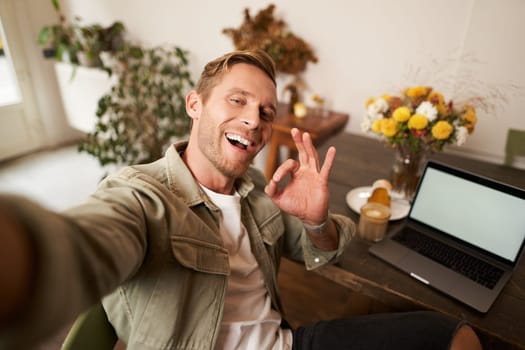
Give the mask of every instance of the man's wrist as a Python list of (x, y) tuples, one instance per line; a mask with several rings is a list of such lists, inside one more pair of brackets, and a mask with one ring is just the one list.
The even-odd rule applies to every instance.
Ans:
[(307, 223), (303, 222), (303, 225), (306, 231), (311, 232), (309, 233), (321, 234), (326, 226), (328, 222), (328, 218), (318, 225), (311, 225)]

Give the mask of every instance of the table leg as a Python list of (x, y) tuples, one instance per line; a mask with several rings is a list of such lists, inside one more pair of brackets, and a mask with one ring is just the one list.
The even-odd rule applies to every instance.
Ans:
[(268, 180), (271, 178), (277, 167), (278, 156), (279, 150), (279, 144), (273, 134), (270, 140), (269, 147), (269, 149), (267, 155), (266, 167), (265, 172), (266, 179)]

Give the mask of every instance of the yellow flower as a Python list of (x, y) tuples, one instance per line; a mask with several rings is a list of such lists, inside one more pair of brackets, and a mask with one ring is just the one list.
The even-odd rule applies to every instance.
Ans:
[(375, 102), (376, 99), (373, 97), (371, 97), (367, 99), (365, 103), (365, 107), (367, 107), (367, 109), (369, 105)]
[(395, 95), (383, 94), (366, 100), (367, 111), (361, 127), (364, 132), (373, 132), (387, 143), (395, 146), (406, 145), (413, 149), (419, 149), (423, 145), (434, 151), (440, 151), (447, 144), (463, 145), (468, 135), (473, 132), (478, 120), (475, 107), (477, 99), (472, 99), (473, 103), (465, 105), (464, 103), (455, 104), (453, 100), (447, 101), (443, 94), (429, 86), (418, 86), (404, 88), (401, 95)]
[(446, 121), (441, 120), (443, 121), (438, 121), (432, 128), (431, 132), (433, 137), (439, 140), (441, 140), (448, 139), (451, 134), (453, 130), (453, 128), (451, 124)]
[(371, 127), (372, 131), (376, 133), (380, 133), (381, 131), (381, 126), (383, 119), (384, 118), (379, 118), (381, 119), (376, 119), (373, 123)]
[(427, 127), (428, 123), (428, 119), (424, 116), (419, 114), (415, 114), (409, 119), (408, 124), (409, 129), (421, 130)]
[(437, 92), (433, 91), (428, 95), (427, 100), (428, 101), (432, 103), (436, 108), (439, 114), (442, 115), (446, 115), (448, 111), (448, 109), (445, 103), (443, 95)]
[(398, 122), (405, 122), (410, 118), (411, 114), (410, 110), (408, 107), (402, 106), (404, 107), (400, 107), (395, 110), (392, 115), (392, 118)]
[(314, 94), (312, 97), (312, 101), (316, 103), (318, 106), (322, 107), (324, 104), (324, 98), (323, 98), (319, 95), (318, 94)]
[(469, 132), (469, 133), (473, 133), (474, 127), (477, 122), (477, 118), (476, 114), (475, 109), (473, 106), (467, 105), (465, 107), (465, 112), (463, 116), (463, 118), (465, 121), (465, 126)]
[(397, 126), (397, 122), (391, 118), (384, 118), (380, 124), (383, 135), (387, 137), (391, 137), (395, 135), (396, 134), (398, 130)]
[(425, 96), (429, 94), (431, 90), (431, 88), (430, 87), (416, 86), (415, 87), (407, 88), (404, 92), (405, 95), (413, 99)]

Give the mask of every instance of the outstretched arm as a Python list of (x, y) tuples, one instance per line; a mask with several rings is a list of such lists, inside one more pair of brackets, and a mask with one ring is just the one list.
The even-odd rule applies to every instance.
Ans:
[(6, 207), (0, 204), (0, 281), (1, 288), (0, 289), (0, 328), (9, 322), (25, 304), (29, 295), (30, 288), (33, 277), (34, 250), (24, 227)]
[[(312, 142), (311, 136), (307, 132), (303, 133), (293, 127), (291, 134), (298, 152), (298, 161), (289, 159), (279, 166), (266, 186), (265, 191), (275, 204), (282, 210), (302, 220), (315, 246), (324, 250), (335, 250), (338, 245), (338, 234), (334, 223), (328, 217), (329, 198), (328, 179), (336, 152), (334, 146), (328, 149), (324, 163), (320, 168), (318, 154)], [(291, 175), (289, 181), (280, 189), (280, 185), (287, 175)]]

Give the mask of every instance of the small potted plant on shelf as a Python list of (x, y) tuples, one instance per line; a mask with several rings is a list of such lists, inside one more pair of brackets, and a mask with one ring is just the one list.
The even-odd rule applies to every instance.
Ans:
[(68, 21), (61, 10), (60, 4), (58, 0), (52, 0), (51, 2), (57, 14), (59, 19), (58, 23), (42, 27), (39, 33), (37, 42), (44, 47), (44, 57), (54, 57), (57, 61), (90, 67), (105, 68), (99, 54), (105, 52), (113, 54), (119, 51), (123, 48), (125, 43), (124, 39), (125, 27), (122, 22), (117, 21), (106, 27), (99, 24), (94, 24), (86, 25), (82, 24), (80, 17), (75, 17), (72, 21)]
[(124, 49), (127, 44), (124, 38), (125, 28), (122, 22), (116, 21), (107, 27), (97, 24), (83, 25), (79, 16), (69, 21), (63, 13), (58, 0), (50, 0), (58, 18), (58, 22), (54, 24), (43, 26), (38, 35), (37, 42), (44, 47), (44, 57), (55, 59), (54, 69), (64, 110), (69, 124), (72, 128), (84, 132), (92, 131), (94, 124), (94, 117), (97, 100), (110, 88), (113, 81), (109, 67), (103, 63), (103, 55), (111, 56)]

